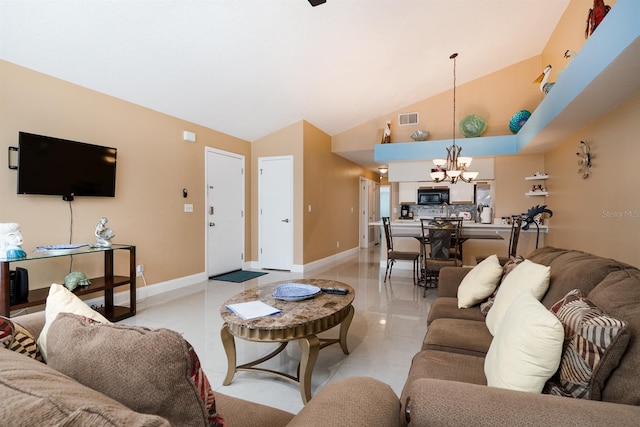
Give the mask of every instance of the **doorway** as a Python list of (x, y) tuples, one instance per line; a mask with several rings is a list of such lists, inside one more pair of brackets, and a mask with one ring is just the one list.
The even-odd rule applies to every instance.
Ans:
[(258, 159), (258, 183), (259, 245), (259, 256), (261, 268), (268, 269), (291, 271), (293, 262), (293, 156), (278, 156), (276, 157), (262, 157)]
[(380, 185), (376, 182), (360, 176), (360, 209), (359, 232), (360, 248), (367, 248), (379, 244), (380, 240), (379, 235), (379, 226), (374, 226), (368, 225), (372, 222), (380, 220), (379, 210), (380, 204)]
[(244, 234), (245, 226), (244, 203), (245, 197), (244, 172), (245, 156), (206, 147), (205, 165), (206, 175), (205, 189), (206, 213), (206, 261), (208, 277), (242, 269), (244, 258)]

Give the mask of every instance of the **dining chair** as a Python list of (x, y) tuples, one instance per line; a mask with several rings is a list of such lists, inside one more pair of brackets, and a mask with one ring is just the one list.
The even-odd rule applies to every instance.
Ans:
[[(512, 215), (512, 225), (510, 235), (508, 250), (508, 254), (506, 257), (500, 256), (497, 258), (502, 266), (511, 259), (517, 257), (517, 249), (519, 238), (520, 231), (522, 226), (523, 218), (519, 215)], [(475, 257), (477, 265), (490, 255), (480, 255)]]
[(463, 218), (459, 217), (434, 217), (434, 224), (449, 224), (453, 227), (455, 235), (456, 240), (456, 244), (451, 247), (452, 256), (455, 255), (462, 263), (462, 245), (463, 241), (461, 238), (462, 234), (462, 230)]
[(392, 235), (389, 217), (383, 217), (382, 219), (387, 246), (387, 262), (384, 279), (386, 283), (387, 277), (391, 278), (391, 275), (393, 266), (397, 260), (405, 260), (412, 261), (413, 265), (413, 277), (414, 285), (417, 285), (418, 281), (420, 252), (406, 251), (396, 251), (393, 246), (393, 237)]
[[(462, 266), (458, 251), (458, 241), (460, 234), (458, 227), (462, 227), (455, 221), (449, 221), (445, 219), (439, 219), (429, 220), (421, 219), (422, 238), (424, 258), (423, 274), (425, 286), (425, 293), (430, 283), (437, 288), (437, 281), (440, 269), (447, 266), (458, 267)], [(425, 247), (429, 245), (429, 250)]]

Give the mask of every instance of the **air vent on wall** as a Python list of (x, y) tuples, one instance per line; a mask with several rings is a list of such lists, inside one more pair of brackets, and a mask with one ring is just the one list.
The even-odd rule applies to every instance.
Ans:
[(414, 125), (419, 123), (419, 116), (417, 112), (412, 112), (414, 113), (402, 113), (398, 115), (398, 125), (401, 126), (410, 125)]

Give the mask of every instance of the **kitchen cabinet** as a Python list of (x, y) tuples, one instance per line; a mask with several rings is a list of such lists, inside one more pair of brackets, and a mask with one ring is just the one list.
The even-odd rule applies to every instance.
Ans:
[(399, 200), (400, 204), (417, 204), (417, 191), (419, 184), (418, 182), (399, 182)]
[(458, 181), (456, 184), (449, 184), (450, 194), (450, 204), (475, 204), (475, 184)]

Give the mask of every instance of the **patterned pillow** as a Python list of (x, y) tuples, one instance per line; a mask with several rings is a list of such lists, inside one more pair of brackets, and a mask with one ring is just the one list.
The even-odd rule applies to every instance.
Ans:
[(28, 356), (38, 361), (42, 362), (43, 360), (37, 345), (36, 340), (28, 331), (12, 321), (8, 318), (0, 316), (0, 342), (3, 347), (8, 349)]
[(481, 312), (485, 317), (493, 305), (496, 296), (500, 286), (504, 281), (505, 279), (517, 265), (524, 261), (524, 258), (520, 256), (516, 256), (507, 261), (503, 267), (503, 271), (501, 281), (495, 289), (491, 296), (484, 302), (480, 304)]
[(102, 323), (69, 313), (60, 313), (50, 327), (47, 340), (48, 356), (48, 365), (60, 372), (116, 400), (137, 412), (159, 415), (174, 425), (225, 427), (224, 419), (216, 413), (215, 396), (193, 348), (178, 332), (167, 329), (153, 329)]
[(625, 322), (614, 318), (604, 313), (588, 299), (583, 297), (579, 289), (574, 289), (550, 309), (562, 323), (565, 331), (565, 346), (560, 366), (558, 371), (545, 386), (544, 393), (586, 399), (593, 399), (600, 395), (598, 387), (602, 386), (618, 363), (626, 349), (630, 338), (630, 334)]

